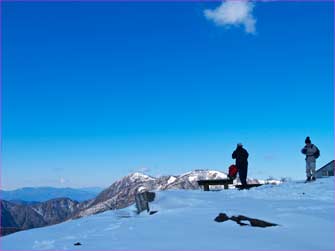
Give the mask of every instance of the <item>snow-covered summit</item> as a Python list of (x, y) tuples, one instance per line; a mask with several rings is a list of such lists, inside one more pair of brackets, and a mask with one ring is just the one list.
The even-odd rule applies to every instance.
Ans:
[(132, 173), (127, 176), (125, 177), (127, 177), (132, 181), (140, 180), (143, 181), (154, 180), (156, 179), (152, 177), (142, 173), (136, 172), (134, 173)]

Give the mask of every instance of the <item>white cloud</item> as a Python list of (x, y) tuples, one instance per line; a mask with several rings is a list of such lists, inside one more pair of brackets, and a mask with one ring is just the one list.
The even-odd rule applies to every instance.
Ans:
[(150, 168), (148, 167), (138, 167), (138, 168), (130, 170), (130, 172), (137, 172), (146, 174), (146, 173), (150, 172)]
[(229, 0), (222, 2), (222, 4), (216, 8), (212, 10), (207, 8), (204, 12), (206, 18), (213, 21), (216, 25), (223, 26), (227, 27), (234, 26), (244, 25), (245, 31), (248, 33), (254, 34), (256, 31), (256, 26), (255, 28), (256, 21), (253, 15), (253, 11), (254, 5), (252, 2), (245, 0)]

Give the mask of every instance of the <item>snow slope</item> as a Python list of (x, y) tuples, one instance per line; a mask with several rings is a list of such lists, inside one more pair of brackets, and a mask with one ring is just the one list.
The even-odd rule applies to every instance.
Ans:
[[(134, 206), (120, 210), (111, 211), (75, 220), (52, 226), (15, 233), (1, 238), (1, 250), (8, 250), (69, 250), (182, 250), (311, 250), (334, 250), (334, 178), (319, 179), (315, 183), (290, 182), (277, 185), (266, 185), (248, 190), (239, 191), (234, 189), (211, 192), (206, 192), (198, 190), (174, 190), (157, 192), (155, 201), (150, 204), (151, 210), (158, 210), (158, 213), (151, 215), (144, 213), (136, 215)], [(232, 221), (218, 223), (213, 220), (220, 213), (225, 213), (229, 216), (236, 215), (243, 215), (279, 224), (277, 227), (259, 228), (248, 226), (241, 226)], [(82, 246), (73, 246), (77, 242), (81, 242)]]

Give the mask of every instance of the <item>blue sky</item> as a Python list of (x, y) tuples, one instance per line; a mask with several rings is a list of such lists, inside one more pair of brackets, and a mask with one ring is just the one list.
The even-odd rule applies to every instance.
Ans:
[(216, 2), (208, 3), (149, 2), (145, 3), (41, 3), (3, 3), (2, 36), (3, 50), (2, 109), (2, 187), (9, 189), (26, 186), (106, 186), (131, 172), (144, 171), (152, 175), (179, 174), (195, 169), (213, 169), (225, 171), (232, 162), (231, 154), (238, 142), (242, 142), (249, 153), (249, 177), (266, 178), (270, 176), (303, 179), (305, 175), (304, 157), (299, 153), (308, 134), (321, 151), (317, 166), (321, 166), (334, 158), (333, 19), (333, 4), (329, 2), (290, 3), (274, 2), (241, 3), (240, 9)]

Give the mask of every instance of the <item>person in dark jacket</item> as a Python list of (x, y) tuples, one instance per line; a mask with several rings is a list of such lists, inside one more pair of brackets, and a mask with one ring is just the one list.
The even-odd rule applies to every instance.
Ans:
[(247, 180), (246, 182), (247, 177), (248, 165), (248, 160), (247, 160), (249, 155), (247, 151), (244, 149), (242, 144), (240, 142), (237, 146), (236, 150), (232, 153), (232, 158), (236, 160), (236, 165), (238, 169), (239, 175), (240, 180), (242, 184), (242, 188), (247, 188)]

